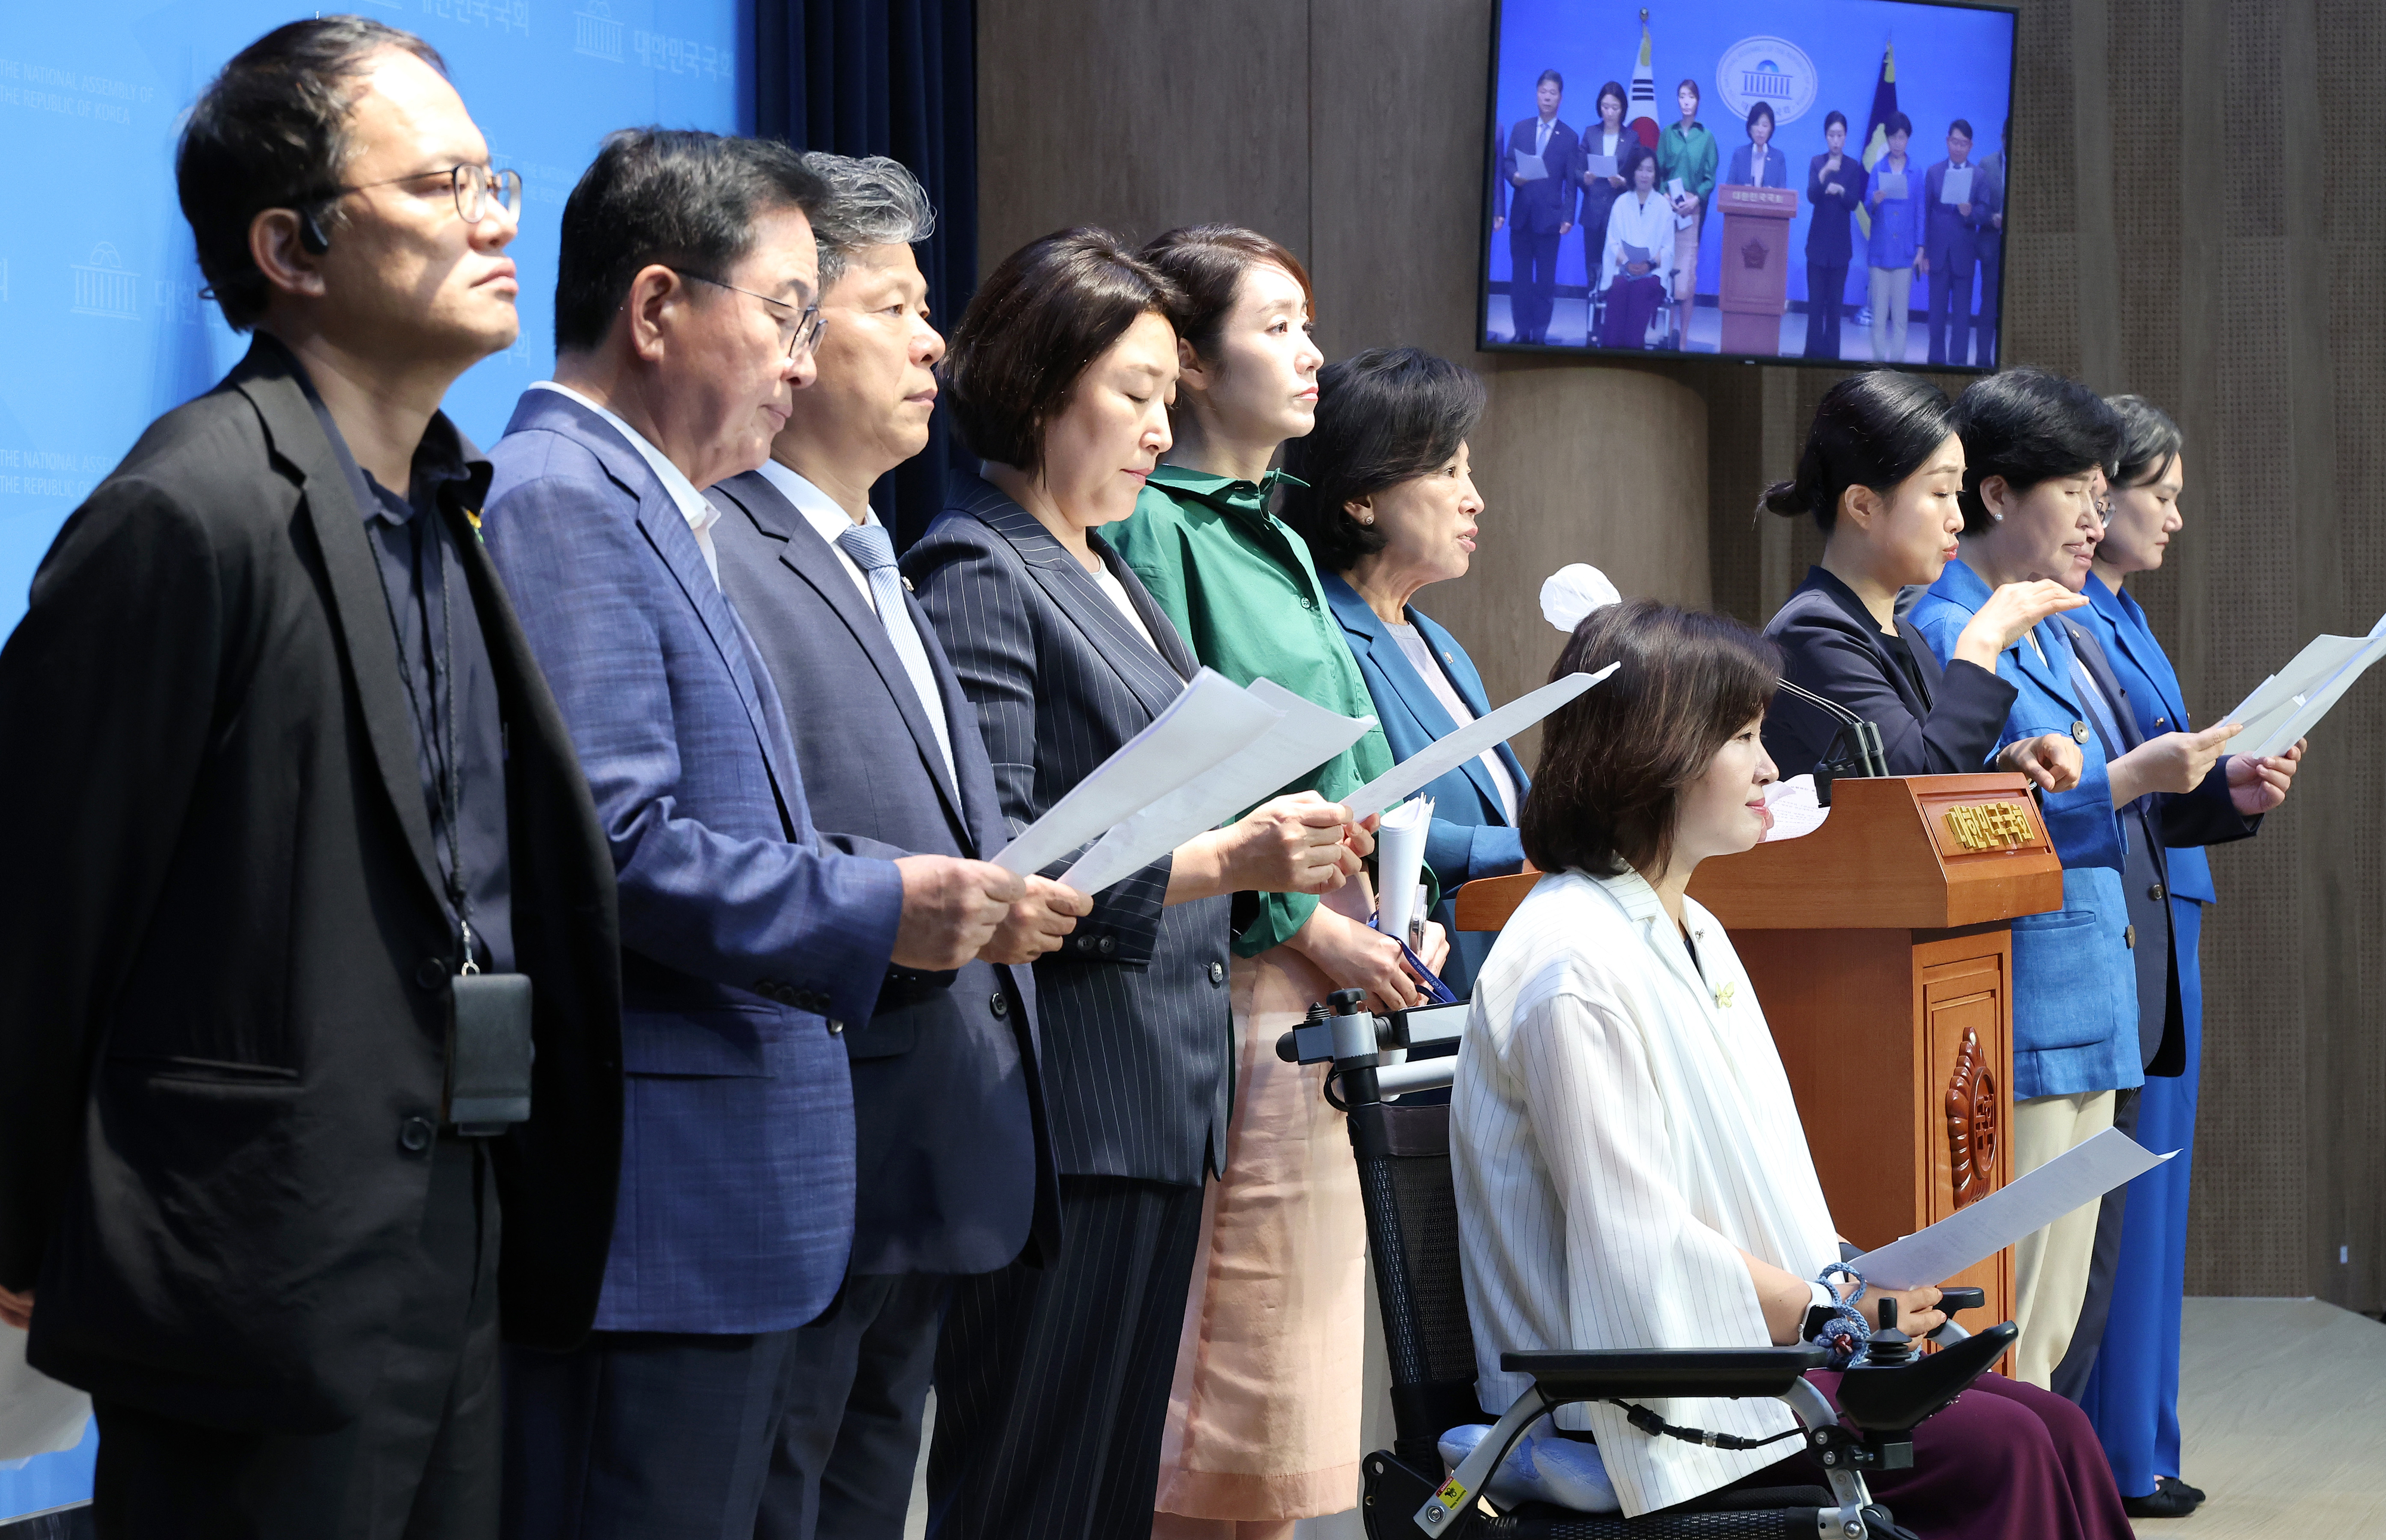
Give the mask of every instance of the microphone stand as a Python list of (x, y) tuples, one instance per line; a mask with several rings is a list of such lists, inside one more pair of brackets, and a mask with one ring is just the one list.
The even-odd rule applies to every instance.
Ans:
[[(1830, 745), (1824, 761), (1815, 770), (1818, 804), (1828, 807), (1830, 781), (1845, 774), (1860, 778), (1882, 778), (1888, 775), (1885, 753), (1877, 723), (1861, 718), (1840, 704), (1783, 678), (1778, 681), (1778, 687), (1821, 709), (1842, 724)], [(1848, 745), (1852, 758), (1841, 757), (1841, 745)]]

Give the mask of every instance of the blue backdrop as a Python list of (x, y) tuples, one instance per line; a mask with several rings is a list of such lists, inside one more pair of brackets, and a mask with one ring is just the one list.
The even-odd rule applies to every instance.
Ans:
[[(247, 345), (199, 295), (202, 282), (173, 191), (171, 151), (180, 116), (226, 58), (274, 25), (318, 12), (279, 0), (80, 0), (0, 6), (0, 123), (6, 123), (10, 219), (0, 222), (0, 636), (22, 616), (29, 580), (64, 517), (119, 460), (151, 419), (214, 384)], [(605, 131), (634, 123), (751, 131), (753, 0), (351, 0), (356, 11), (421, 35), (440, 50), (499, 164), (519, 169), (526, 185), (521, 233), (511, 248), (521, 272), (521, 340), (466, 375), (448, 397), (449, 413), (483, 445), (496, 438), (521, 389), (550, 369), (553, 260), (562, 204)]]
[[(1824, 118), (1836, 107), (1851, 120), (1849, 150), (1860, 154), (1885, 46), (1894, 41), (1899, 106), (1915, 124), (1910, 153), (1919, 167), (1943, 159), (1949, 121), (1963, 117), (1975, 128), (1974, 159), (1999, 152), (1998, 133), (2009, 112), (2014, 20), (2011, 13), (1879, 0), (1699, 0), (1694, 4), (1648, 6), (1658, 128), (1679, 120), (1675, 90), (1684, 77), (1698, 81), (1702, 94), (1700, 119), (1718, 141), (1718, 183), (1728, 171), (1732, 152), (1747, 142), (1743, 111), (1728, 108), (1718, 81), (1718, 62), (1742, 40), (1771, 35), (1795, 43), (1812, 63), (1817, 85), (1810, 108), (1793, 120), (1777, 120), (1772, 144), (1784, 154), (1802, 201), (1810, 157), (1825, 152)], [(1630, 90), (1641, 37), (1639, 0), (1502, 0), (1497, 51), (1495, 119), (1501, 131), (1536, 112), (1535, 82), (1543, 69), (1557, 69), (1566, 87), (1558, 117), (1579, 133), (1599, 121), (1596, 94), (1611, 80)], [(1709, 220), (1701, 257), (1699, 292), (1713, 294), (1719, 288), (1720, 221)], [(1583, 282), (1579, 228), (1562, 241), (1558, 272), (1563, 285)], [(1489, 238), (1491, 282), (1510, 280), (1508, 242), (1503, 236)], [(1812, 210), (1802, 207), (1791, 229), (1791, 250), (1802, 254)], [(1805, 299), (1803, 257), (1792, 266), (1789, 298)], [(1852, 271), (1849, 300), (1864, 299), (1865, 269), (1860, 256)]]
[[(4, 123), (10, 219), (0, 222), (0, 636), (22, 617), (30, 578), (63, 519), (123, 455), (151, 419), (214, 384), (246, 348), (207, 301), (173, 188), (171, 151), (181, 114), (231, 54), (272, 27), (316, 11), (264, 0), (82, 0), (0, 6), (0, 123)], [(442, 52), (498, 164), (519, 169), (526, 185), (521, 232), (511, 248), (521, 272), (521, 340), (463, 377), (446, 404), (465, 432), (485, 444), (497, 437), (521, 388), (550, 372), (554, 254), (562, 204), (605, 131), (637, 123), (751, 131), (753, 0), (352, 0), (357, 11), (422, 35)], [(89, 1496), (93, 1438), (81, 1449), (0, 1471), (0, 1520)]]

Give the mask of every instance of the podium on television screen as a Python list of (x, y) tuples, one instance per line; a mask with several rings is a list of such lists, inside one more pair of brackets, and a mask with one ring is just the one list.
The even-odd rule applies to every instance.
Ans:
[[(1723, 922), (1752, 982), (1782, 1058), (1830, 1209), (1844, 1236), (1867, 1250), (1924, 1228), (2003, 1185), (2010, 1174), (2012, 918), (2061, 908), (2062, 871), (2041, 816), (2018, 774), (1836, 780), (1827, 819), (1814, 832), (1701, 863), (1689, 891)], [(1460, 929), (1498, 930), (1538, 878), (1533, 873), (1468, 883), (1456, 894)], [(2013, 1258), (2010, 1249), (1946, 1282), (1985, 1288), (1990, 1321), (2014, 1316)]]
[(1723, 213), (1723, 240), (1720, 259), (1721, 353), (1775, 355), (1782, 352), (1781, 323), (1787, 312), (1790, 226), (1800, 207), (1800, 194), (1791, 189), (1720, 185), (1714, 189), (1714, 206)]

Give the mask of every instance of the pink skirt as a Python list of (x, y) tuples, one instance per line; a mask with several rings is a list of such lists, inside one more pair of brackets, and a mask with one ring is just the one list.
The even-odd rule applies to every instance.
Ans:
[[(1355, 1505), (1362, 1447), (1365, 1253), (1364, 1221), (1345, 1119), (1323, 1099), (1325, 1068), (1287, 1065), (1275, 1055), (1275, 1041), (1333, 988), (1324, 975), (1288, 945), (1233, 964), (1232, 1000), (1239, 1061), (1225, 1176), (1210, 1184), (1163, 1444), (1155, 1508), (1164, 1512), (1212, 1520), (1283, 1521), (1338, 1512)], [(1325, 900), (1340, 912), (1364, 917), (1372, 903), (1363, 883), (1353, 883)]]

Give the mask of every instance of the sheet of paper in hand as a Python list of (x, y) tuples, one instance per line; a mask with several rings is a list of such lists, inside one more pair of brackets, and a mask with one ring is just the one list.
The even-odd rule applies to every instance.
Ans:
[(1538, 154), (1518, 151), (1514, 155), (1514, 173), (1527, 182), (1546, 179), (1548, 174), (1542, 157)]
[(1529, 693), (1452, 732), (1345, 798), (1354, 814), (1363, 817), (1383, 810), (1538, 721), (1610, 676), (1621, 665), (1613, 663), (1592, 673), (1576, 672)]
[(1611, 178), (1618, 176), (1618, 157), (1604, 155), (1591, 155), (1588, 157), (1589, 174), (1595, 178)]
[(1937, 1285), (2178, 1154), (2154, 1155), (2120, 1131), (2108, 1128), (2059, 1157), (1926, 1229), (1855, 1258), (1850, 1264), (1873, 1286), (1895, 1290)]
[(1970, 202), (1974, 168), (1967, 166), (1960, 168), (1949, 168), (1942, 179), (1940, 201), (1942, 206), (1953, 207)]

